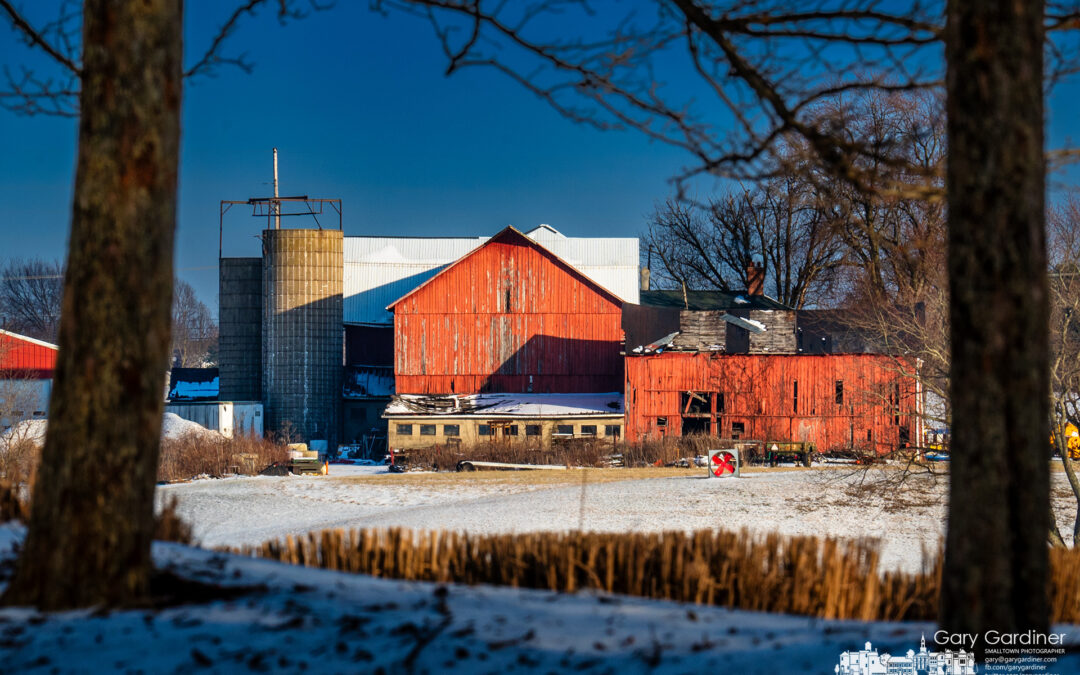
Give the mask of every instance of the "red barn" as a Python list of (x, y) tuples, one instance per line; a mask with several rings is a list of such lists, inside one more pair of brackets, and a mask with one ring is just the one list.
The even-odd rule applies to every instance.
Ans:
[(0, 329), (0, 379), (52, 379), (56, 365), (57, 347), (49, 343), (6, 331)]
[(57, 347), (49, 343), (6, 331), (0, 330), (0, 432), (25, 419), (46, 417), (56, 363)]
[(626, 440), (635, 441), (650, 437), (695, 433), (767, 441), (807, 441), (815, 443), (820, 451), (854, 448), (886, 452), (920, 438), (921, 395), (911, 359), (873, 354), (733, 354), (693, 351), (669, 351), (626, 357)]
[(612, 392), (622, 390), (621, 323), (622, 301), (518, 230), (508, 227), (388, 307), (394, 314), (394, 365), (397, 394), (559, 393)]

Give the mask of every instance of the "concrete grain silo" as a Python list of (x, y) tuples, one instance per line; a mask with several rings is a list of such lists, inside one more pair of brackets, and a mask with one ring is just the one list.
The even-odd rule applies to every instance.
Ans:
[(340, 411), (343, 356), (342, 318), (343, 234), (341, 230), (269, 229), (263, 232), (262, 398), (266, 413), (265, 428), (267, 432), (279, 432), (286, 429), (302, 441), (326, 440), (330, 449), (337, 448)]
[(220, 395), (222, 401), (257, 401), (261, 399), (263, 287), (262, 258), (220, 258), (219, 295), (219, 349)]

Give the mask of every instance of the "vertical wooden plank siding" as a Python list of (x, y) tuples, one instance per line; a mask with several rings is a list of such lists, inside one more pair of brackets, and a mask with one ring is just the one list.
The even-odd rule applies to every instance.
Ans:
[(485, 392), (536, 393), (620, 391), (622, 387), (621, 326), (621, 302), (523, 236), (506, 230), (394, 305), (396, 392), (414, 394), (467, 394)]
[[(815, 442), (821, 451), (853, 447), (884, 453), (903, 444), (905, 432), (910, 443), (917, 443), (919, 402), (913, 361), (906, 358), (866, 354), (789, 355), (737, 355), (669, 352), (655, 355), (626, 357), (626, 439), (632, 442), (662, 435), (681, 435), (682, 423), (681, 394), (692, 391), (711, 394), (715, 415), (711, 423), (711, 433), (730, 439), (734, 422), (744, 424), (743, 439)], [(842, 382), (843, 403), (837, 403), (837, 382)], [(723, 410), (719, 410), (719, 394), (723, 394)], [(666, 424), (658, 425), (658, 418), (666, 418)]]
[(52, 379), (56, 364), (56, 349), (34, 341), (26, 340), (10, 335), (0, 333), (0, 377), (22, 377), (42, 379)]

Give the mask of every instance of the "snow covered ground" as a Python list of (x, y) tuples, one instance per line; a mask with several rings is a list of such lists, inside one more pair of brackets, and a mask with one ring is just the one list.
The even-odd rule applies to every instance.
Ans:
[[(577, 672), (582, 673), (832, 673), (842, 651), (861, 649), (868, 640), (876, 649), (898, 655), (917, 648), (924, 633), (932, 648), (933, 625), (831, 621), (600, 595), (565, 595), (541, 591), (399, 582), (234, 557), (170, 544), (154, 544), (157, 563), (182, 577), (238, 589), (236, 596), (204, 604), (187, 604), (159, 610), (85, 611), (45, 614), (27, 609), (0, 609), (0, 662), (4, 673), (133, 672), (156, 673), (204, 672), (445, 673)], [(11, 558), (11, 544), (22, 536), (19, 528), (0, 525), (0, 562)], [(1080, 672), (1080, 655), (1073, 650), (1044, 672), (1061, 673)], [(1080, 644), (1079, 627), (1058, 627), (1071, 645)]]
[[(450, 529), (480, 533), (498, 533), (546, 530), (645, 531), (714, 528), (777, 531), (785, 534), (880, 538), (882, 545), (882, 567), (919, 570), (924, 547), (933, 552), (944, 532), (946, 477), (912, 476), (902, 488), (892, 484), (896, 471), (853, 472), (849, 469), (749, 472), (739, 479), (708, 479), (702, 470), (671, 470), (664, 477), (588, 484), (583, 491), (576, 471), (568, 472), (561, 484), (530, 480), (522, 474), (483, 473), (426, 475), (385, 473), (386, 468), (333, 466), (329, 477), (262, 477), (207, 480), (159, 487), (159, 498), (178, 497), (180, 514), (194, 526), (196, 538), (207, 547), (254, 544), (289, 534), (321, 529), (400, 526), (418, 529)], [(1061, 498), (1059, 508), (1063, 532), (1070, 531), (1076, 508)]]

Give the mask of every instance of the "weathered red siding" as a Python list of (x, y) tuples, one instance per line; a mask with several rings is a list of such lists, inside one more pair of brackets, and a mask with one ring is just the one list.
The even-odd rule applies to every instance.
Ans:
[[(626, 438), (631, 441), (664, 435), (681, 435), (683, 426), (682, 394), (693, 391), (709, 394), (709, 433), (730, 439), (734, 423), (744, 425), (744, 439), (815, 442), (821, 451), (854, 447), (884, 452), (919, 438), (919, 395), (911, 361), (872, 354), (787, 355), (736, 355), (669, 352), (663, 354), (626, 357)], [(843, 382), (843, 403), (837, 403), (837, 382)], [(666, 418), (666, 426), (658, 426), (658, 418)]]
[(41, 342), (6, 332), (0, 332), (0, 378), (6, 378), (10, 377), (48, 379), (52, 378), (56, 363), (56, 349)]
[(537, 393), (618, 391), (622, 387), (621, 328), (621, 301), (515, 230), (508, 228), (394, 304), (395, 375), (397, 392), (419, 394), (466, 394), (484, 392), (532, 392)]

